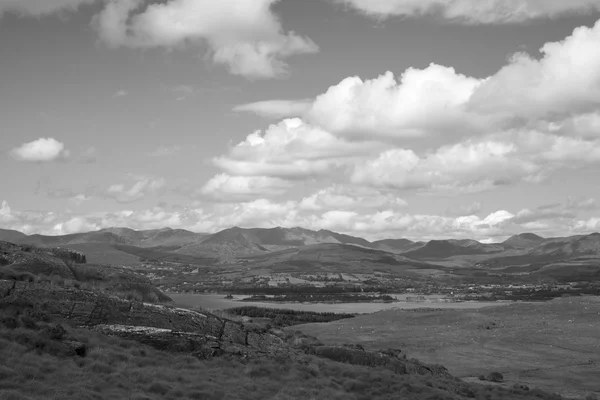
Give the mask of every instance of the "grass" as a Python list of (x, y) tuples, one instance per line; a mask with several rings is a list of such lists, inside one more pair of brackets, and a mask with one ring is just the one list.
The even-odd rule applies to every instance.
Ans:
[(399, 348), (409, 356), (430, 364), (442, 364), (454, 375), (473, 381), (480, 375), (496, 371), (503, 374), (506, 388), (516, 384), (523, 384), (570, 396), (583, 396), (589, 392), (600, 392), (600, 382), (596, 378), (600, 362), (600, 300), (593, 297), (558, 299), (544, 303), (530, 304), (518, 304), (473, 310), (390, 310), (326, 324), (299, 325), (293, 328), (306, 334), (318, 337), (324, 344), (362, 344), (366, 349)]
[[(464, 383), (455, 379), (415, 375), (399, 375), (383, 369), (347, 365), (309, 356), (304, 363), (288, 359), (244, 361), (227, 357), (203, 361), (187, 355), (169, 353), (155, 350), (138, 343), (66, 326), (65, 331), (54, 329), (55, 322), (43, 320), (44, 315), (33, 315), (23, 307), (2, 309), (0, 326), (0, 400), (55, 399), (140, 399), (265, 400), (317, 399), (364, 400), (395, 399), (434, 400), (561, 399), (539, 391), (507, 390), (498, 387)], [(60, 350), (60, 338), (70, 336), (86, 345), (87, 351), (84, 357), (64, 354)]]

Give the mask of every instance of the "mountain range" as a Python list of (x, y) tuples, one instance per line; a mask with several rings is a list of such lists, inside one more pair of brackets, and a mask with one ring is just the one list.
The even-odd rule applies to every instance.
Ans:
[(546, 238), (530, 233), (525, 233), (513, 236), (501, 243), (487, 244), (472, 240), (433, 240), (426, 242), (416, 242), (406, 239), (388, 239), (371, 242), (365, 239), (325, 230), (314, 231), (298, 227), (292, 228), (277, 227), (268, 229), (258, 228), (247, 229), (234, 227), (213, 234), (197, 233), (181, 229), (168, 228), (139, 231), (127, 228), (108, 228), (97, 231), (58, 236), (27, 235), (17, 231), (0, 229), (0, 240), (20, 244), (25, 244), (43, 247), (70, 247), (88, 244), (135, 247), (144, 249), (171, 253), (183, 257), (188, 256), (223, 259), (263, 255), (284, 250), (324, 244), (349, 245), (396, 254), (401, 254), (406, 257), (419, 260), (429, 260), (444, 259), (457, 256), (493, 255), (546, 255), (567, 256), (587, 254), (600, 254), (600, 233), (556, 238)]

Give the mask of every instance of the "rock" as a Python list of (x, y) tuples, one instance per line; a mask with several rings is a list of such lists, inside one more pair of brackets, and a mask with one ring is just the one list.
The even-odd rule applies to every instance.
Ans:
[[(247, 328), (241, 323), (220, 318), (209, 313), (193, 311), (170, 306), (128, 301), (108, 294), (74, 288), (51, 287), (37, 283), (0, 281), (0, 309), (8, 310), (26, 307), (31, 312), (42, 312), (52, 317), (66, 321), (75, 326), (83, 327), (109, 335), (137, 341), (161, 350), (190, 353), (200, 358), (206, 358), (229, 355), (246, 359), (269, 358), (295, 360), (306, 363), (306, 355), (314, 355), (341, 362), (359, 365), (386, 368), (400, 374), (414, 374), (450, 377), (446, 369), (438, 365), (426, 365), (416, 360), (407, 360), (400, 350), (367, 351), (361, 346), (324, 346), (315, 338), (299, 333), (271, 332), (265, 329)], [(85, 354), (86, 350), (66, 335), (66, 331), (59, 324), (46, 329), (44, 336), (64, 342), (70, 354)]]
[(502, 374), (498, 372), (491, 372), (486, 376), (486, 380), (492, 382), (500, 383), (504, 381), (504, 378)]
[[(302, 352), (287, 345), (281, 338), (264, 330), (250, 332), (241, 323), (225, 320), (208, 313), (201, 313), (185, 309), (161, 305), (133, 302), (91, 291), (59, 287), (49, 290), (48, 286), (32, 283), (0, 281), (0, 307), (7, 308), (16, 303), (28, 303), (53, 317), (62, 319), (75, 326), (86, 327), (110, 335), (117, 336), (138, 341), (162, 350), (206, 354), (211, 353), (261, 357), (284, 354), (291, 357), (300, 357)], [(61, 336), (57, 327), (50, 335)]]
[(73, 279), (73, 273), (62, 260), (54, 255), (51, 249), (39, 249), (28, 246), (21, 246), (6, 242), (0, 241), (0, 256), (9, 262), (10, 268), (18, 272), (27, 272), (36, 275), (55, 275), (62, 278)]

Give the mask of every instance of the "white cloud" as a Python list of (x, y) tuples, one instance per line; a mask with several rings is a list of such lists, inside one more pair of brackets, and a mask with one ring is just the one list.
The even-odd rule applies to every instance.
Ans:
[(41, 138), (30, 142), (26, 143), (12, 150), (11, 154), (16, 160), (28, 162), (49, 162), (70, 158), (70, 152), (65, 148), (64, 144), (52, 138)]
[(281, 119), (286, 118), (301, 117), (308, 111), (312, 104), (312, 100), (269, 100), (239, 105), (233, 108), (233, 112), (245, 112), (252, 113), (265, 118), (274, 119)]
[(269, 197), (282, 195), (292, 186), (291, 182), (282, 179), (260, 176), (256, 177), (236, 176), (232, 176), (223, 173), (215, 176), (211, 179), (202, 187), (201, 192), (203, 194), (219, 200), (232, 201), (241, 201), (265, 197)]
[(142, 176), (132, 176), (135, 181), (132, 186), (128, 188), (125, 184), (121, 183), (111, 185), (105, 193), (106, 197), (112, 198), (120, 203), (128, 203), (137, 201), (145, 197), (150, 194), (155, 194), (165, 187), (166, 183), (166, 180), (162, 178), (157, 178)]
[(51, 14), (63, 11), (75, 11), (80, 5), (92, 3), (97, 0), (0, 0), (0, 18), (4, 12), (14, 12), (20, 15), (37, 17)]
[(177, 48), (204, 42), (211, 51), (207, 54), (215, 63), (227, 65), (232, 74), (256, 79), (285, 76), (289, 69), (284, 60), (292, 55), (318, 52), (318, 47), (310, 39), (299, 36), (293, 32), (284, 32), (278, 17), (272, 12), (271, 7), (277, 0), (222, 0), (218, 1), (202, 0), (170, 0), (165, 3), (151, 4), (144, 8), (145, 0), (111, 0), (96, 18), (94, 24), (102, 39), (110, 45), (148, 48), (155, 47)]
[(374, 142), (364, 143), (352, 143), (336, 137), (330, 133), (316, 127), (306, 124), (299, 119), (287, 119), (276, 125), (272, 125), (263, 133), (259, 131), (252, 133), (242, 142), (231, 148), (228, 155), (224, 157), (218, 157), (213, 160), (215, 165), (232, 175), (240, 176), (264, 176), (286, 178), (306, 178), (331, 173), (334, 168), (342, 165), (350, 159), (369, 154), (381, 149), (382, 145)]
[(124, 97), (128, 95), (128, 92), (125, 90), (119, 90), (112, 96), (115, 97)]
[(354, 183), (386, 188), (405, 189), (446, 189), (458, 186), (470, 187), (469, 185), (486, 189), (535, 174), (540, 169), (534, 163), (515, 157), (518, 149), (514, 144), (491, 140), (478, 142), (467, 142), (441, 148), (434, 152), (421, 157), (411, 150), (403, 149), (394, 149), (386, 151), (374, 159), (361, 163), (356, 164), (351, 179)]
[(347, 78), (316, 98), (306, 117), (308, 121), (336, 134), (363, 137), (377, 136), (381, 137), (402, 138), (420, 137), (442, 132), (446, 136), (451, 132), (468, 130), (470, 122), (466, 119), (465, 106), (477, 87), (481, 84), (480, 80), (459, 74), (452, 68), (432, 64), (424, 70), (410, 68), (403, 73), (399, 83), (394, 77), (393, 73), (389, 72), (375, 79), (364, 81), (358, 77)]
[(575, 225), (574, 230), (580, 233), (587, 233), (596, 232), (600, 231), (600, 217), (593, 217), (589, 219), (577, 221)]
[(580, 27), (575, 29), (572, 35), (560, 42), (547, 43), (540, 49), (543, 55), (539, 61), (524, 53), (518, 53), (511, 59), (510, 63), (484, 82), (471, 96), (469, 107), (473, 112), (498, 116), (509, 119), (520, 117), (524, 119), (537, 119), (545, 117), (558, 118), (597, 111), (600, 101), (600, 54), (596, 51), (600, 43), (600, 20), (592, 27)]
[(425, 15), (434, 15), (453, 22), (468, 24), (506, 24), (521, 23), (537, 19), (555, 18), (559, 16), (577, 14), (583, 15), (590, 12), (600, 10), (600, 5), (597, 0), (467, 0), (333, 0), (334, 2), (348, 5), (368, 15), (383, 18), (392, 16), (409, 17), (419, 17)]

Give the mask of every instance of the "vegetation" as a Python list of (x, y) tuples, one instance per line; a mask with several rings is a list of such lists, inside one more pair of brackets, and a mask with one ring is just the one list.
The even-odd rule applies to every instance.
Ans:
[(254, 302), (258, 301), (267, 302), (333, 302), (348, 303), (371, 302), (379, 301), (388, 302), (392, 302), (397, 301), (394, 297), (387, 295), (346, 294), (339, 293), (337, 294), (290, 294), (281, 296), (269, 297), (258, 295), (253, 296), (240, 300), (243, 301)]
[[(22, 400), (39, 399), (205, 399), (209, 400), (318, 399), (370, 400), (400, 398), (407, 398), (419, 400), (451, 399), (560, 399), (560, 397), (537, 391), (527, 391), (464, 383), (456, 379), (416, 375), (400, 375), (384, 369), (348, 365), (310, 356), (304, 364), (285, 359), (245, 361), (233, 358), (223, 358), (201, 361), (191, 356), (158, 351), (136, 343), (66, 326), (57, 329), (55, 323), (44, 319), (43, 315), (35, 316), (14, 308), (10, 310), (2, 308), (0, 322), (0, 399)], [(85, 351), (77, 353), (65, 351), (60, 341), (69, 336), (85, 346)]]
[(227, 309), (227, 313), (234, 315), (255, 318), (269, 318), (271, 326), (284, 327), (308, 323), (321, 323), (350, 318), (354, 318), (354, 314), (340, 314), (324, 312), (318, 312), (300, 311), (284, 309), (274, 309), (251, 306)]

